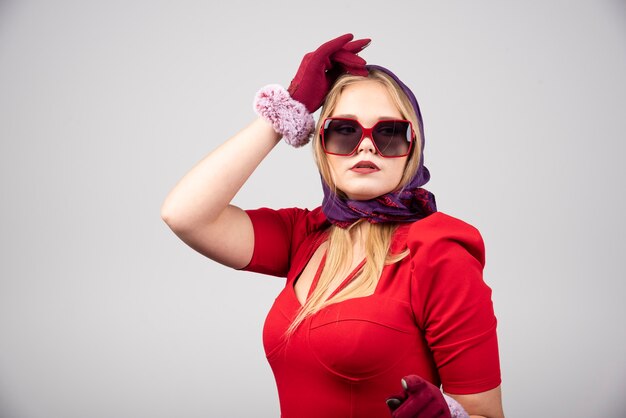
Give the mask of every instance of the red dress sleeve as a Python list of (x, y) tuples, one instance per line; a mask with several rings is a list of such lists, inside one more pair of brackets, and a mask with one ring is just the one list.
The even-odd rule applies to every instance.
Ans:
[(294, 257), (300, 246), (310, 235), (324, 227), (327, 221), (320, 208), (311, 211), (307, 209), (295, 208), (277, 209), (261, 208), (246, 211), (251, 220), (254, 231), (254, 247), (252, 259), (242, 270), (256, 272), (281, 277), (286, 277)]
[(497, 387), (501, 382), (496, 326), (497, 322), (491, 298), (492, 291), (483, 280), (483, 271), (485, 260), (484, 243), (478, 230), (465, 222), (440, 213), (430, 217), (429, 222), (418, 222), (410, 233), (408, 243), (412, 259), (412, 276), (411, 303), (417, 324), (423, 331), (439, 373), (444, 391), (453, 394), (467, 394), (483, 392)]

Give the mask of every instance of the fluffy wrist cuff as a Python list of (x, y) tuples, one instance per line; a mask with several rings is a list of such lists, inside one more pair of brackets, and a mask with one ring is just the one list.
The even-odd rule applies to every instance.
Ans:
[(469, 416), (462, 406), (454, 399), (444, 393), (442, 393), (448, 405), (452, 418), (469, 418)]
[(282, 86), (275, 84), (271, 84), (262, 88), (256, 93), (254, 101), (254, 109), (257, 114), (270, 122), (276, 132), (282, 135), (285, 142), (295, 147), (300, 147), (308, 143), (310, 136), (314, 129), (315, 123), (313, 117), (303, 104), (293, 99), (289, 94)]

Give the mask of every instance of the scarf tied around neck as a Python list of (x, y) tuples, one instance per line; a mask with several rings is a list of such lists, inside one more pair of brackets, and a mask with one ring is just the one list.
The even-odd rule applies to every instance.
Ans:
[(403, 189), (399, 191), (388, 193), (370, 200), (353, 200), (341, 197), (333, 192), (322, 178), (322, 185), (324, 192), (324, 198), (322, 204), (322, 210), (328, 220), (333, 224), (342, 228), (346, 228), (360, 219), (365, 219), (371, 223), (397, 222), (401, 223), (412, 222), (424, 218), (437, 211), (435, 198), (434, 194), (423, 188), (418, 186), (411, 187), (413, 181)]

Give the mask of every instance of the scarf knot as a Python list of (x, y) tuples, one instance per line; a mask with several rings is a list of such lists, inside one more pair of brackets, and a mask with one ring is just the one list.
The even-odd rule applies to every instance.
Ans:
[(342, 228), (346, 228), (360, 219), (364, 219), (371, 223), (400, 222), (400, 223), (411, 222), (421, 219), (437, 211), (435, 197), (432, 193), (421, 187), (416, 187), (411, 184), (401, 191), (388, 193), (370, 200), (357, 200), (345, 199), (332, 192), (327, 184), (322, 180), (324, 195), (322, 210), (331, 223)]

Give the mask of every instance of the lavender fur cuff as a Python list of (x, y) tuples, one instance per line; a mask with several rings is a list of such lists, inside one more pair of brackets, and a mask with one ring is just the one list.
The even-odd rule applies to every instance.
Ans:
[(452, 418), (469, 418), (469, 416), (462, 406), (453, 398), (443, 393), (444, 398), (448, 405)]
[(303, 104), (291, 98), (288, 92), (282, 86), (275, 84), (271, 84), (260, 89), (255, 96), (254, 103), (254, 108), (257, 114), (270, 122), (276, 132), (282, 135), (284, 140), (289, 144), (295, 147), (300, 147), (308, 143), (310, 136), (314, 129), (315, 123), (313, 117)]

